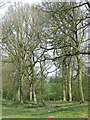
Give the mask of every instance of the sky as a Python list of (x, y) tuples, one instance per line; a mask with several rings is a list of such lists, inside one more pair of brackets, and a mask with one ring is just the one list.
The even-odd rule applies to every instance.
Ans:
[[(42, 1), (40, 0), (3, 0), (5, 1), (1, 0), (0, 1), (1, 3), (1, 1), (8, 4), (4, 5), (6, 6), (0, 7), (0, 20), (2, 18), (7, 10), (7, 8), (10, 6), (8, 5), (15, 3), (13, 2), (17, 2), (30, 3), (28, 4), (35, 3), (40, 3)], [(9, 2), (11, 3), (6, 3)]]
[[(15, 3), (13, 2), (17, 2), (30, 3), (28, 4), (35, 3), (39, 3), (44, 1), (57, 2), (58, 2), (58, 1), (58, 0), (4, 0), (0, 0), (1, 3), (1, 1), (5, 3), (9, 2), (11, 3), (6, 4), (4, 7), (0, 8), (0, 19), (1, 19), (7, 10), (7, 9), (9, 5)], [(59, 0), (60, 1), (62, 2), (66, 2), (64, 1), (69, 2), (71, 1), (74, 2), (76, 1), (77, 2), (85, 1), (83, 0)]]

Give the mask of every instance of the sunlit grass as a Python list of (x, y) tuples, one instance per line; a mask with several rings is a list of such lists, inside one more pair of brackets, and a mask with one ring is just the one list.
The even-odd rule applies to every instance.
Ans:
[(40, 103), (36, 106), (32, 104), (34, 103), (29, 103), (29, 102), (28, 100), (28, 104), (23, 104), (16, 102), (8, 100), (4, 100), (3, 98), (2, 103), (3, 103), (2, 105), (3, 111), (2, 109), (2, 114), (3, 118), (87, 118), (88, 116), (88, 104), (89, 103), (85, 102), (82, 104), (81, 104), (78, 102), (71, 102), (55, 101), (45, 101), (46, 105), (46, 107), (41, 105)]

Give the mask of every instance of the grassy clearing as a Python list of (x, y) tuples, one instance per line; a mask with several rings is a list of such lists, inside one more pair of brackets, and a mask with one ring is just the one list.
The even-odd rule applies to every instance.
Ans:
[(33, 105), (33, 102), (29, 104), (21, 104), (14, 101), (7, 100), (3, 99), (2, 102), (2, 117), (5, 118), (88, 118), (88, 103), (86, 102), (82, 103), (84, 104), (79, 104), (79, 102), (71, 102), (55, 101), (46, 101), (46, 107), (43, 106), (43, 108), (40, 103), (37, 106)]

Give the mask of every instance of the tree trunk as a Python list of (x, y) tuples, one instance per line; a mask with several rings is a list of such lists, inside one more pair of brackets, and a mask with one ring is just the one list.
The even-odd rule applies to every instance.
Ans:
[(20, 103), (20, 86), (18, 86), (17, 95), (17, 99)]
[(72, 91), (71, 78), (71, 60), (68, 66), (68, 73), (69, 71), (68, 76), (69, 88), (69, 101), (72, 101)]
[(84, 100), (84, 98), (82, 86), (82, 70), (81, 66), (82, 68), (81, 64), (81, 60), (80, 55), (77, 56), (78, 64), (78, 81), (79, 91), (80, 101), (83, 102)]
[(34, 103), (36, 106), (37, 102), (35, 90), (34, 88), (33, 91)]
[(68, 68), (66, 64), (65, 67), (65, 85), (66, 95), (66, 99), (68, 99)]
[(23, 94), (22, 90), (22, 86), (20, 86), (20, 103), (24, 103)]
[(63, 84), (63, 101), (66, 101), (66, 86), (65, 77), (65, 73), (64, 62), (62, 65), (62, 72)]
[(32, 99), (32, 85), (31, 83), (30, 90), (30, 102)]
[(44, 95), (43, 97), (44, 93), (44, 77), (43, 70), (44, 72), (43, 67), (40, 60), (40, 64), (41, 74), (41, 99), (43, 104), (44, 102)]
[(25, 75), (22, 75), (20, 86), (20, 103), (24, 103), (24, 98), (22, 89), (23, 87), (23, 76)]

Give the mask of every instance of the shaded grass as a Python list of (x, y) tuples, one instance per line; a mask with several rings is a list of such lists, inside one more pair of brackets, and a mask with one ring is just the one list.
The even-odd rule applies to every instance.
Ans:
[(34, 106), (28, 105), (23, 108), (38, 108), (43, 106)]
[(84, 104), (79, 104), (79, 102), (71, 102), (55, 101), (45, 101), (46, 105), (46, 108), (45, 106), (41, 106), (40, 102), (37, 106), (32, 104), (34, 103), (33, 102), (31, 103), (28, 102), (28, 104), (22, 104), (15, 101), (16, 102), (8, 100), (3, 100), (2, 103), (3, 103), (2, 106), (3, 110), (2, 108), (2, 114), (3, 118), (87, 118), (88, 116), (88, 103), (86, 102), (82, 103)]

